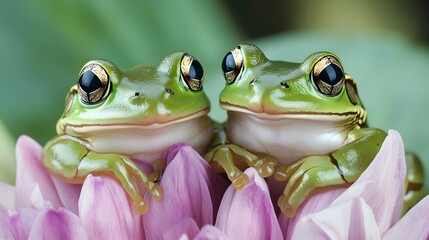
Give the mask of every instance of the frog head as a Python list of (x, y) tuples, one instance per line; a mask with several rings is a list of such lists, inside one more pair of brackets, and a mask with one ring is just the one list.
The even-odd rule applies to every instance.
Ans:
[(312, 54), (301, 63), (269, 60), (260, 49), (255, 46), (243, 43), (225, 55), (222, 64), (222, 68), (226, 82), (226, 86), (220, 94), (220, 106), (230, 112), (248, 113), (261, 118), (296, 118), (324, 120), (330, 121), (341, 120), (345, 118), (356, 118), (360, 125), (364, 124), (366, 117), (366, 113), (358, 97), (356, 86), (352, 78), (345, 73), (340, 60), (336, 55), (328, 52), (319, 52)]
[(57, 132), (72, 135), (76, 129), (87, 131), (104, 127), (110, 128), (131, 126), (152, 127), (188, 120), (208, 114), (210, 102), (202, 90), (203, 69), (197, 59), (186, 53), (175, 53), (166, 57), (158, 67), (139, 65), (127, 71), (122, 71), (111, 62), (102, 60), (91, 61), (84, 65), (79, 75), (77, 84), (72, 87), (66, 99), (66, 107), (62, 116), (57, 124)]

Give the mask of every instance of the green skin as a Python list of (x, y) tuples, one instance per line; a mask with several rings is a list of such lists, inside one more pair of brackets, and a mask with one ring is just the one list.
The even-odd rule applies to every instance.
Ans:
[[(273, 174), (278, 181), (287, 181), (286, 186), (278, 201), (279, 207), (286, 216), (294, 216), (297, 209), (311, 193), (324, 188), (348, 185), (356, 181), (378, 152), (387, 134), (379, 129), (366, 127), (366, 112), (357, 94), (355, 83), (349, 76), (344, 74), (344, 81), (341, 85), (341, 91), (335, 96), (320, 93), (311, 77), (314, 66), (319, 60), (327, 56), (339, 59), (329, 52), (320, 52), (311, 55), (301, 63), (294, 63), (282, 61), (272, 61), (266, 58), (263, 52), (254, 45), (239, 45), (242, 58), (242, 67), (237, 70), (237, 75), (234, 81), (226, 85), (220, 95), (220, 105), (228, 112), (228, 120), (226, 124), (226, 135), (217, 140), (205, 157), (216, 168), (224, 170), (235, 188), (240, 189), (248, 182), (247, 176), (242, 172), (247, 166), (255, 167), (264, 178)], [(408, 180), (417, 181), (413, 186), (422, 186), (422, 171), (414, 171), (408, 173)], [(410, 199), (416, 199), (417, 195), (408, 190)]]
[[(181, 67), (181, 63), (185, 53), (175, 53), (165, 58), (158, 68), (144, 65), (138, 66), (128, 71), (122, 71), (110, 62), (98, 60), (87, 63), (84, 67), (92, 64), (96, 64), (104, 68), (111, 81), (111, 91), (100, 102), (93, 104), (85, 103), (81, 98), (77, 85), (72, 87), (66, 101), (66, 109), (57, 124), (57, 136), (47, 143), (44, 149), (43, 162), (46, 168), (54, 175), (67, 182), (74, 183), (82, 183), (88, 174), (108, 176), (118, 180), (131, 199), (137, 213), (142, 214), (148, 209), (133, 178), (150, 192), (155, 199), (161, 199), (163, 194), (161, 188), (155, 183), (164, 167), (164, 159), (166, 152), (171, 145), (180, 142), (187, 142), (202, 154), (212, 141), (213, 133), (213, 125), (208, 115), (210, 102), (202, 90), (190, 90), (185, 80)], [(155, 173), (148, 175), (142, 171), (136, 162), (144, 162), (152, 164)]]
[(406, 155), (406, 163), (407, 167), (406, 182), (405, 181), (406, 187), (405, 186), (406, 191), (404, 197), (404, 202), (402, 212), (402, 216), (429, 193), (424, 186), (424, 169), (420, 159), (415, 154), (407, 152)]

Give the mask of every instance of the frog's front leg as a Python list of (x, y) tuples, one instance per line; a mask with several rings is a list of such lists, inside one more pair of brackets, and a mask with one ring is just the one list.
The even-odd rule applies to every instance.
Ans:
[(424, 186), (424, 173), (423, 166), (420, 160), (417, 155), (414, 154), (407, 151), (406, 156), (406, 161), (407, 169), (405, 185), (405, 191), (403, 207), (402, 211), (402, 215), (403, 215), (416, 204), (428, 194), (427, 190)]
[(349, 134), (349, 143), (341, 148), (333, 152), (326, 156), (309, 156), (289, 166), (282, 167), (277, 169), (275, 174), (276, 180), (289, 180), (282, 195), (278, 201), (279, 206), (284, 214), (290, 217), (294, 216), (297, 209), (314, 190), (325, 187), (351, 184), (356, 181), (374, 158), (378, 152), (387, 134), (381, 130), (373, 128), (353, 129)]
[(274, 172), (274, 168), (277, 163), (276, 159), (269, 156), (263, 156), (261, 157), (254, 154), (237, 145), (229, 143), (224, 143), (215, 147), (206, 154), (204, 158), (213, 166), (220, 165), (225, 172), (232, 183), (232, 186), (236, 189), (240, 189), (244, 187), (247, 183), (248, 179), (247, 175), (243, 173), (243, 170), (248, 167), (252, 167), (256, 169), (261, 176), (262, 177), (266, 177), (271, 176)]
[(136, 185), (133, 180), (133, 176), (157, 199), (162, 199), (162, 191), (160, 187), (149, 179), (147, 175), (130, 159), (126, 156), (112, 153), (100, 153), (89, 150), (83, 141), (69, 136), (63, 135), (52, 140), (45, 146), (43, 160), (45, 167), (54, 175), (67, 182), (74, 183), (83, 183), (87, 175), (91, 174), (107, 176), (116, 178), (121, 184), (124, 189), (132, 200), (136, 213), (141, 214), (147, 211), (148, 207), (145, 201), (142, 197)]

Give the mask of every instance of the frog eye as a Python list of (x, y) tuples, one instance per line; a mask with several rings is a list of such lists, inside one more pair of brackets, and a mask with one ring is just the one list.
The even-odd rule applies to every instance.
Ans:
[(243, 62), (243, 56), (239, 46), (237, 47), (225, 55), (225, 56), (222, 62), (222, 68), (224, 75), (227, 84), (232, 84), (236, 79), (240, 72), (242, 68)]
[(317, 61), (311, 73), (311, 77), (313, 84), (317, 89), (320, 93), (330, 96), (336, 96), (341, 92), (343, 85), (345, 77), (342, 67), (338, 59), (332, 56), (326, 56)]
[(184, 80), (184, 84), (186, 88), (192, 91), (199, 91), (202, 89), (202, 85), (203, 77), (204, 72), (202, 67), (198, 60), (197, 60), (193, 57), (191, 55), (185, 54), (182, 59), (181, 62), (181, 69), (182, 79)]
[(107, 97), (110, 92), (110, 82), (109, 75), (103, 67), (96, 63), (92, 63), (84, 67), (81, 72), (79, 77), (78, 84), (78, 91), (82, 101), (88, 104), (94, 104), (99, 102)]

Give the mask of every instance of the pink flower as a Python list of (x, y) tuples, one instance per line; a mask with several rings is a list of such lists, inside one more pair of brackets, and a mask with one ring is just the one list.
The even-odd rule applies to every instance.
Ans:
[(65, 183), (49, 175), (41, 163), (42, 148), (38, 144), (28, 137), (21, 137), (17, 143), (17, 179), (15, 187), (3, 184), (0, 191), (7, 192), (1, 200), (0, 215), (0, 239), (91, 239), (98, 238), (127, 239), (140, 238), (143, 234), (139, 227), (140, 217), (134, 214), (133, 209), (130, 205), (127, 197), (121, 187), (114, 181), (108, 178), (88, 176), (83, 186)]
[(227, 181), (211, 170), (209, 166), (189, 145), (179, 144), (172, 147), (167, 158), (169, 163), (160, 183), (164, 191), (164, 198), (160, 201), (153, 200), (150, 196), (146, 197), (151, 207), (148, 213), (142, 216), (135, 214), (126, 193), (116, 181), (106, 177), (95, 177), (90, 174), (82, 185), (65, 183), (53, 177), (46, 171), (41, 162), (42, 147), (30, 138), (24, 136), (17, 141), (17, 179), (15, 187), (0, 182), (0, 191), (2, 195), (0, 202), (0, 239), (157, 239), (161, 238), (172, 239), (182, 236), (198, 237), (206, 239), (211, 236), (216, 239), (224, 234), (213, 226), (219, 204), (227, 185)]
[(429, 233), (428, 224), (429, 197), (427, 197), (400, 219), (405, 169), (405, 163), (402, 142), (398, 133), (390, 130), (388, 137), (376, 158), (357, 182), (347, 189), (338, 189), (316, 195), (306, 201), (294, 218), (289, 219), (282, 215), (278, 218), (266, 182), (251, 168), (245, 171), (249, 178), (249, 183), (242, 189), (237, 191), (230, 186), (226, 191), (227, 182), (212, 170), (204, 160), (187, 144), (177, 144), (171, 148), (167, 157), (168, 164), (160, 182), (164, 192), (164, 198), (160, 201), (153, 200), (150, 195), (145, 196), (151, 209), (142, 216), (135, 214), (126, 194), (117, 182), (107, 177), (88, 176), (83, 185), (66, 184), (49, 175), (41, 163), (42, 148), (29, 137), (21, 137), (17, 144), (17, 179), (15, 187), (0, 182), (0, 239), (277, 239), (332, 238), (336, 239), (351, 238), (360, 239), (399, 238), (426, 239)]
[(222, 179), (218, 174), (214, 173), (207, 163), (188, 145), (184, 144), (176, 144), (171, 148), (167, 157), (167, 167), (165, 171), (160, 184), (163, 189), (164, 197), (160, 202), (150, 198), (148, 200), (150, 208), (148, 212), (142, 216), (144, 229), (145, 229), (147, 239), (159, 239), (164, 236), (175, 236), (169, 239), (175, 239), (183, 234), (191, 238), (195, 236), (204, 225), (212, 225), (216, 216), (217, 210), (224, 192), (227, 186), (226, 180)]

